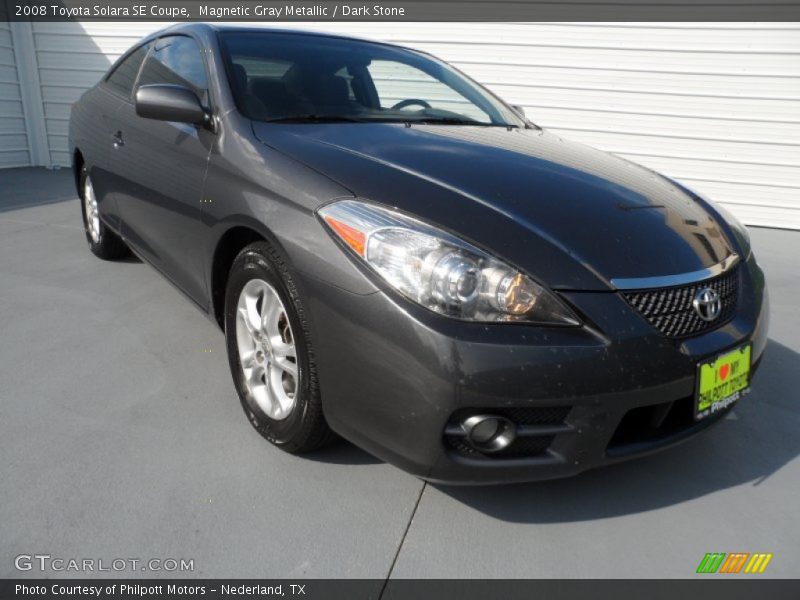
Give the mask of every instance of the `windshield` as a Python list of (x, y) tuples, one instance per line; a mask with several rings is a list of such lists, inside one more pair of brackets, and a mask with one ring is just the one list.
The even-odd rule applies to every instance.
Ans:
[(525, 126), (524, 121), (511, 109), (478, 85), (444, 63), (417, 52), (375, 43), (329, 37), (264, 31), (260, 32), (225, 32), (220, 35), (230, 84), (239, 110), (247, 117), (261, 121), (330, 122), (355, 122), (390, 121), (480, 125), (487, 126)]

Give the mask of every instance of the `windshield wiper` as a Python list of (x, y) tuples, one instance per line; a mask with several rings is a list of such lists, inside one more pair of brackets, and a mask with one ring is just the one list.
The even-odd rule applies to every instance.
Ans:
[(458, 125), (466, 125), (490, 127), (508, 127), (509, 125), (504, 124), (488, 123), (470, 119), (451, 117), (424, 117), (420, 118), (407, 119), (411, 123), (435, 124)]
[(264, 122), (273, 123), (277, 123), (281, 122), (286, 123), (322, 123), (345, 122), (364, 122), (365, 120), (354, 117), (350, 117), (341, 115), (309, 114), (302, 114), (300, 115), (295, 115), (270, 119), (268, 119)]
[(487, 123), (470, 119), (454, 117), (421, 117), (417, 118), (389, 117), (360, 117), (330, 114), (321, 114), (309, 113), (268, 119), (263, 122), (270, 123), (339, 123), (402, 122), (413, 124), (467, 125), (489, 127), (517, 127), (513, 125)]

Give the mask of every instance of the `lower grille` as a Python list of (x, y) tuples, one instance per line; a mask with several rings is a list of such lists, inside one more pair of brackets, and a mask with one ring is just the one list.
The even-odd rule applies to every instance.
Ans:
[(689, 396), (678, 400), (654, 405), (648, 405), (631, 409), (624, 416), (617, 427), (608, 445), (608, 450), (613, 454), (614, 450), (619, 448), (647, 442), (655, 442), (694, 425), (693, 408), (694, 396)]
[[(683, 286), (628, 292), (622, 293), (626, 300), (652, 325), (667, 337), (680, 338), (701, 334), (721, 326), (733, 317), (738, 300), (739, 284), (739, 267), (737, 266), (727, 272), (712, 279)], [(721, 310), (719, 315), (714, 321), (704, 321), (693, 307), (693, 301), (697, 293), (707, 286), (719, 295), (721, 302)]]
[(676, 401), (634, 408), (627, 412), (616, 429), (606, 449), (606, 454), (610, 457), (618, 457), (646, 452), (679, 440), (709, 426), (723, 418), (733, 407), (729, 407), (712, 416), (699, 421), (694, 421), (694, 395)]
[(571, 406), (560, 406), (558, 407), (527, 407), (489, 408), (484, 409), (476, 408), (460, 409), (453, 413), (451, 417), (451, 422), (459, 422), (471, 415), (476, 414), (487, 414), (504, 416), (518, 425), (553, 425), (562, 423), (571, 409)]

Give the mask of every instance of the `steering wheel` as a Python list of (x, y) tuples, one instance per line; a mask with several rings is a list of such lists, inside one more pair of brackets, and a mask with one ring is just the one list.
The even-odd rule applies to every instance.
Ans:
[(410, 99), (406, 99), (399, 102), (392, 106), (390, 110), (398, 110), (414, 105), (419, 105), (425, 108), (431, 108), (431, 105), (427, 101), (420, 99), (416, 99), (412, 98)]

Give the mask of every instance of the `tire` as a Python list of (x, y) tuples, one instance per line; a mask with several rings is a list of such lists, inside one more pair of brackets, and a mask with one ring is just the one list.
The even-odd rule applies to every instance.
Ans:
[(253, 427), (272, 444), (290, 453), (303, 453), (318, 449), (335, 438), (324, 418), (314, 358), (302, 302), (286, 263), (268, 243), (258, 242), (244, 248), (234, 260), (229, 275), (225, 298), (225, 330), (227, 351), (233, 380), (244, 411)]
[(86, 168), (82, 167), (79, 180), (79, 194), (81, 201), (82, 218), (86, 237), (91, 252), (96, 256), (105, 260), (113, 260), (123, 258), (129, 255), (130, 251), (122, 239), (105, 225), (100, 218), (92, 184)]

